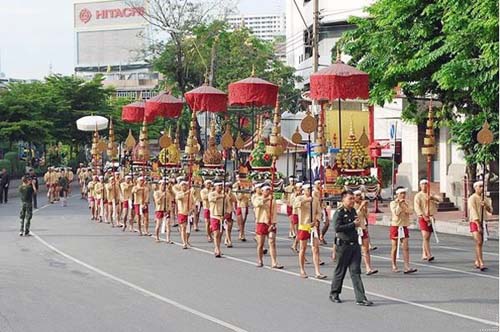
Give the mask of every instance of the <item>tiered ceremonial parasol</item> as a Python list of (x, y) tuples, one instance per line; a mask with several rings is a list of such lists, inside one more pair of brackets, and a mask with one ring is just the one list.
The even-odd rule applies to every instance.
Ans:
[(146, 101), (145, 106), (145, 117), (148, 122), (153, 121), (158, 116), (166, 118), (176, 118), (180, 116), (182, 112), (183, 106), (183, 101), (171, 95), (170, 91), (164, 91), (158, 95)]
[[(340, 59), (340, 53), (338, 53), (336, 62), (330, 66), (315, 73), (310, 76), (310, 95), (312, 99), (320, 102), (323, 107), (323, 102), (331, 102), (338, 99), (339, 105), (339, 146), (342, 146), (341, 121), (341, 99), (369, 99), (369, 75), (366, 73), (344, 63)], [(323, 113), (323, 108), (321, 112)]]
[[(140, 123), (144, 120), (145, 110), (145, 102), (140, 100), (138, 100), (133, 102), (122, 107), (122, 113), (121, 117), (123, 122), (130, 123)], [(149, 119), (145, 119), (149, 122), (151, 122), (154, 120)]]

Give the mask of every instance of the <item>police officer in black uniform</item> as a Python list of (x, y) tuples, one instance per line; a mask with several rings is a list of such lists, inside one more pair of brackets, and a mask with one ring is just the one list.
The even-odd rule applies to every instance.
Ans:
[(336, 256), (337, 264), (335, 269), (331, 287), (330, 300), (336, 303), (341, 303), (342, 301), (339, 296), (341, 292), (343, 282), (347, 269), (349, 269), (356, 299), (356, 304), (366, 306), (370, 306), (374, 303), (367, 300), (361, 277), (361, 251), (358, 239), (358, 234), (356, 228), (360, 226), (361, 222), (357, 217), (354, 207), (354, 194), (350, 191), (344, 191), (342, 194), (342, 206), (335, 211), (333, 218), (333, 222), (335, 227), (336, 235), (334, 250), (336, 250)]

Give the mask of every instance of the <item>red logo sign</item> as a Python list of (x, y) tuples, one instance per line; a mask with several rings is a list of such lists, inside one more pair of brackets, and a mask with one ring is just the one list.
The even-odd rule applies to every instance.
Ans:
[(92, 16), (91, 12), (87, 9), (85, 8), (81, 10), (79, 16), (80, 20), (85, 24), (89, 22), (92, 17)]

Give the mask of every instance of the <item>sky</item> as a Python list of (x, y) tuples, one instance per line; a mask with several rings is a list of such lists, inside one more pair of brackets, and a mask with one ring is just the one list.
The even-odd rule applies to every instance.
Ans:
[[(7, 77), (27, 79), (41, 79), (51, 71), (55, 73), (72, 74), (75, 60), (74, 49), (73, 10), (73, 0), (0, 0), (0, 73), (3, 72)], [(284, 12), (285, 0), (238, 0), (238, 8), (241, 13), (247, 14), (276, 13)]]

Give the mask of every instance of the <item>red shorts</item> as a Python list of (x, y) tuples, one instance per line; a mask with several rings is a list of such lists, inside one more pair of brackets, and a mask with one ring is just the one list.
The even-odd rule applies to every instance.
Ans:
[(203, 216), (205, 220), (205, 221), (209, 221), (210, 219), (210, 210), (205, 208), (203, 212)]
[(472, 233), (477, 232), (479, 232), (479, 226), (477, 222), (479, 221), (473, 221), (475, 222), (470, 222), (469, 224), (470, 228), (470, 232)]
[(418, 220), (419, 226), (421, 231), (433, 232), (432, 224), (428, 224), (423, 217), (419, 217)]
[(362, 231), (363, 233), (361, 237), (363, 239), (367, 239), (369, 238), (369, 234), (367, 229), (363, 229)]
[[(140, 210), (139, 212), (140, 204), (134, 204), (134, 211), (136, 215), (140, 215)], [(142, 205), (143, 210), (143, 214), (149, 213), (148, 212), (148, 205)]]
[(95, 199), (96, 204), (98, 205), (102, 204), (100, 203), (104, 201), (101, 199)]
[(288, 216), (290, 217), (292, 215), (293, 211), (292, 206), (288, 205), (287, 206), (287, 211), (286, 209), (287, 215)]
[(164, 218), (167, 214), (165, 211), (155, 211), (155, 219), (159, 219), (160, 220)]
[[(397, 240), (398, 236), (398, 226), (390, 226), (389, 230), (390, 232), (390, 239), (393, 240)], [(407, 227), (405, 225), (403, 228), (404, 234), (404, 238), (409, 238), (409, 231)]]
[(220, 226), (221, 226), (220, 220), (215, 218), (211, 218), (210, 221), (210, 228), (211, 232), (214, 232), (220, 230)]
[(232, 213), (226, 213), (224, 217), (224, 220), (231, 221), (232, 221)]
[(309, 240), (310, 238), (310, 232), (302, 230), (298, 230), (297, 235), (297, 239), (300, 240)]
[(178, 224), (183, 224), (187, 222), (188, 218), (188, 216), (183, 214), (180, 214), (179, 212), (178, 217)]
[(93, 203), (95, 201), (94, 197), (90, 196), (88, 198), (89, 203)]
[(277, 232), (276, 225), (272, 231), (269, 230), (269, 225), (266, 223), (257, 223), (256, 226), (256, 234), (259, 235), (267, 235), (271, 232)]
[(291, 218), (292, 225), (297, 225), (299, 221), (299, 219), (298, 214), (293, 214), (292, 213)]
[(123, 209), (127, 209), (129, 208), (128, 204), (128, 200), (126, 200), (122, 202), (122, 207)]
[(245, 216), (248, 215), (248, 207), (243, 208), (239, 207), (237, 207), (236, 210), (236, 215), (238, 216), (242, 216), (242, 209), (245, 209)]

